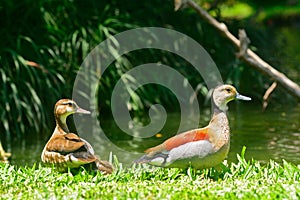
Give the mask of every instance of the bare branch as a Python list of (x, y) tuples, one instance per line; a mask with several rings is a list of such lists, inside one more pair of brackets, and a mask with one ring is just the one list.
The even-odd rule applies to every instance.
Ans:
[(250, 39), (248, 38), (244, 29), (240, 29), (239, 32), (239, 39), (240, 43), (239, 48), (239, 52), (235, 55), (238, 57), (242, 57), (242, 56), (246, 57), (248, 56), (247, 53), (248, 46), (250, 43)]
[(275, 89), (277, 86), (277, 82), (273, 82), (271, 86), (267, 89), (263, 97), (263, 105), (262, 110), (265, 111), (268, 105), (268, 100), (271, 94)]
[(177, 11), (182, 8), (185, 7), (186, 3), (188, 0), (174, 0), (174, 11)]

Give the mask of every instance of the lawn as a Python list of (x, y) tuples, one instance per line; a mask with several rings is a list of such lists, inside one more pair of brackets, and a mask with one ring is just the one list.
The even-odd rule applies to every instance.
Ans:
[(82, 169), (77, 174), (65, 173), (58, 173), (52, 168), (46, 168), (39, 164), (32, 167), (18, 167), (7, 164), (0, 164), (0, 198), (3, 199), (299, 199), (300, 195), (300, 167), (284, 161), (280, 164), (271, 161), (263, 165), (256, 160), (246, 161), (243, 155), (238, 155), (238, 162), (229, 164), (225, 163), (218, 169), (200, 170), (186, 169), (165, 169), (146, 166), (134, 166), (124, 169), (121, 164), (117, 163), (117, 169), (112, 175), (103, 175), (99, 173), (88, 172)]

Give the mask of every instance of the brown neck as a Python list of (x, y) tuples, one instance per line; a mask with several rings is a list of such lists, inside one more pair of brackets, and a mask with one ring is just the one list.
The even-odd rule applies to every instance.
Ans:
[(57, 127), (63, 130), (64, 132), (69, 133), (69, 131), (66, 123), (61, 121), (62, 120), (58, 117), (56, 117), (56, 121)]

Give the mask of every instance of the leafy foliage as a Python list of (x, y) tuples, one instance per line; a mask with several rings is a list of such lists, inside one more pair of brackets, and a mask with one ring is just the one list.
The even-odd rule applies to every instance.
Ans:
[[(205, 23), (190, 9), (173, 12), (173, 1), (168, 1), (163, 4), (158, 0), (146, 2), (124, 1), (98, 1), (94, 0), (84, 1), (71, 1), (67, 0), (59, 1), (40, 1), (26, 0), (21, 2), (13, 0), (1, 2), (0, 7), (1, 28), (0, 32), (3, 38), (0, 42), (0, 83), (1, 87), (0, 94), (0, 126), (1, 138), (6, 140), (7, 144), (11, 143), (13, 138), (22, 138), (47, 131), (53, 124), (53, 105), (58, 99), (71, 96), (72, 88), (76, 73), (87, 54), (97, 45), (104, 40), (120, 32), (137, 27), (155, 26), (173, 29), (186, 34), (198, 41), (210, 54), (219, 67), (225, 82), (234, 84), (243, 90), (253, 91), (252, 96), (260, 97), (262, 93), (269, 83), (258, 73), (250, 70), (235, 58), (235, 51), (229, 43), (217, 35), (211, 27)], [(202, 99), (208, 93), (200, 76), (195, 76), (188, 63), (181, 59), (171, 54), (157, 50), (144, 50), (140, 52), (133, 52), (116, 60), (102, 78), (99, 87), (99, 106), (105, 111), (110, 111), (110, 97), (115, 84), (125, 72), (137, 65), (152, 62), (159, 62), (173, 67), (185, 76), (194, 88), (200, 92), (198, 96)], [(153, 103), (159, 103), (171, 110), (176, 110), (178, 104), (173, 94), (162, 87), (145, 86), (136, 91), (131, 91), (132, 97), (129, 107), (133, 113), (140, 114)], [(249, 24), (247, 20), (239, 23), (227, 22), (233, 32), (238, 27), (249, 25), (249, 32), (256, 32), (256, 24)], [(125, 77), (129, 92), (135, 77)], [(261, 36), (257, 36), (255, 45), (261, 42)], [(237, 1), (224, 1), (230, 5)], [(215, 1), (210, 0), (205, 3), (213, 4)]]
[[(7, 39), (0, 41), (1, 85), (3, 89), (1, 90), (0, 129), (5, 135), (0, 136), (6, 138), (7, 143), (11, 142), (12, 138), (23, 138), (27, 134), (43, 133), (49, 126), (49, 121), (53, 121), (52, 113), (53, 106), (57, 99), (71, 96), (73, 83), (78, 69), (83, 60), (90, 51), (103, 40), (121, 31), (140, 26), (166, 26), (164, 20), (150, 18), (145, 21), (144, 12), (139, 12), (136, 4), (121, 4), (117, 1), (106, 2), (90, 1), (86, 2), (78, 1), (74, 2), (68, 1), (41, 1), (37, 3), (30, 0), (19, 2), (3, 2), (0, 8), (4, 11), (1, 14), (1, 25), (6, 28), (1, 30), (1, 34)], [(169, 66), (181, 66), (173, 56), (157, 51), (133, 54), (117, 60), (101, 80), (99, 92), (104, 99), (109, 99), (114, 85), (118, 81), (122, 74), (138, 63), (145, 63), (153, 57), (156, 62), (163, 58)], [(145, 102), (151, 102), (159, 100), (159, 95), (166, 91), (158, 88), (161, 92), (157, 92), (157, 88), (143, 88), (133, 92), (132, 104), (131, 108), (136, 112), (141, 112), (145, 107)], [(163, 18), (167, 17), (171, 12), (173, 16), (172, 4), (154, 10), (150, 4), (145, 7), (147, 13)], [(110, 101), (101, 100), (101, 106), (104, 110), (110, 106)], [(171, 106), (175, 101), (167, 96), (163, 101)], [(135, 81), (130, 77), (126, 77), (129, 87)], [(9, 23), (14, 16), (15, 23)], [(168, 14), (163, 14), (162, 10), (167, 10)], [(138, 11), (131, 13), (131, 9)]]

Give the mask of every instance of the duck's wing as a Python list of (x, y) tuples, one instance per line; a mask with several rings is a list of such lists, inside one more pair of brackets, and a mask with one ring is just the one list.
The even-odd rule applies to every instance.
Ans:
[[(208, 131), (208, 127), (203, 128), (191, 130), (180, 134), (170, 138), (161, 144), (157, 146), (150, 148), (145, 151), (146, 155), (143, 156), (135, 161), (137, 163), (147, 163), (152, 161), (152, 159), (159, 157), (168, 157), (168, 153), (174, 149), (181, 146), (185, 145), (191, 142), (201, 141), (208, 141), (209, 139)], [(185, 149), (186, 152), (189, 149)]]
[(204, 128), (191, 130), (186, 132), (182, 133), (170, 138), (163, 143), (157, 146), (150, 148), (145, 151), (145, 153), (150, 154), (154, 154), (165, 151), (169, 151), (173, 149), (174, 148), (178, 147), (187, 143), (202, 140), (208, 140), (209, 138), (207, 131), (208, 133), (208, 127), (206, 127)]
[(81, 140), (85, 143), (84, 146), (88, 152), (89, 152), (94, 155), (95, 153), (94, 149), (93, 148), (90, 143), (85, 140), (81, 138)]
[(75, 152), (81, 149), (85, 145), (85, 141), (84, 141), (77, 135), (73, 133), (67, 133), (69, 134), (62, 135), (58, 135), (50, 139), (49, 143), (47, 145), (47, 151), (58, 152), (62, 154), (63, 155), (70, 153)]

